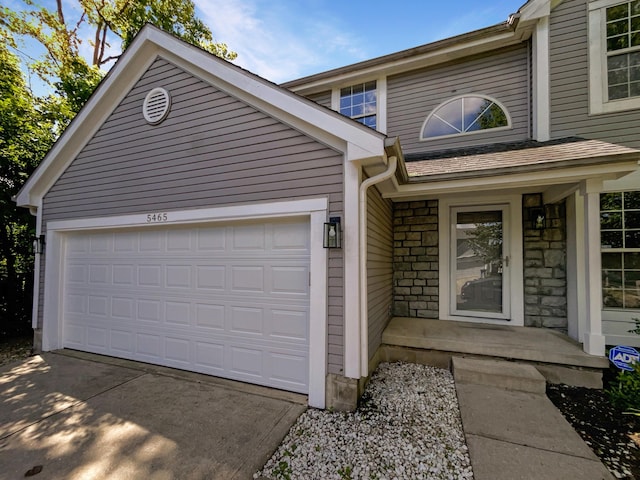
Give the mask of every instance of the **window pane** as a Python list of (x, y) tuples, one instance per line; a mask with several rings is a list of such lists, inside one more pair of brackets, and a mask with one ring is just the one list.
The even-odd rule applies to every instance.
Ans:
[(623, 296), (621, 290), (609, 289), (603, 288), (603, 303), (604, 307), (613, 308), (623, 308)]
[(629, 252), (624, 254), (624, 264), (626, 269), (635, 269), (640, 270), (640, 253), (636, 252)]
[(640, 211), (625, 211), (624, 220), (624, 225), (625, 229), (640, 229)]
[(635, 15), (640, 14), (640, 0), (636, 0), (631, 2), (630, 1), (631, 13), (633, 15)]
[(609, 70), (613, 70), (627, 67), (628, 57), (627, 55), (615, 55), (607, 58), (607, 64)]
[(636, 32), (630, 34), (630, 46), (632, 47), (640, 45), (640, 33)]
[(623, 284), (622, 283), (622, 271), (618, 270), (603, 270), (602, 275), (602, 281), (603, 287), (610, 288), (622, 288)]
[(607, 22), (620, 19), (628, 16), (629, 9), (627, 3), (622, 5), (615, 6), (606, 9), (606, 16)]
[(601, 234), (601, 242), (602, 248), (622, 248), (623, 246), (622, 235), (622, 231), (602, 231)]
[(602, 269), (622, 269), (622, 253), (602, 253)]
[(625, 288), (636, 287), (636, 286), (640, 287), (640, 271), (636, 271), (630, 270), (632, 271), (625, 271), (624, 277), (625, 287)]
[(608, 98), (611, 100), (619, 99), (628, 97), (628, 89), (627, 85), (624, 85), (620, 86), (615, 86), (609, 87), (608, 92)]
[(624, 197), (625, 209), (640, 209), (640, 192), (625, 192)]
[(622, 210), (622, 195), (619, 191), (614, 193), (605, 193), (600, 195), (600, 210), (605, 211), (618, 210)]
[(618, 85), (622, 84), (626, 86), (626, 84), (628, 81), (628, 69), (622, 69), (612, 70), (608, 72), (608, 84), (611, 86)]
[(462, 99), (458, 99), (442, 106), (437, 112), (438, 117), (444, 120), (453, 126), (459, 132), (463, 132), (462, 105)]
[(622, 212), (601, 212), (601, 229), (606, 230), (614, 229), (618, 229), (622, 228)]
[(628, 231), (626, 232), (625, 233), (625, 248), (640, 248), (640, 231)]
[(640, 308), (640, 286), (635, 288), (627, 289), (624, 290), (624, 308), (635, 309)]
[(427, 138), (453, 134), (460, 133), (460, 132), (444, 122), (436, 116), (432, 116), (425, 126), (423, 133), (423, 138)]
[(629, 29), (629, 22), (625, 17), (624, 19), (617, 21), (607, 23), (607, 37), (611, 37), (627, 33)]
[(368, 116), (362, 117), (362, 123), (372, 128), (376, 128), (376, 116), (374, 115), (370, 115), (372, 116)]
[(607, 39), (607, 51), (614, 51), (626, 48), (629, 46), (629, 38), (626, 34), (621, 36), (613, 37)]
[(631, 30), (632, 32), (640, 30), (640, 16), (636, 16), (631, 18)]

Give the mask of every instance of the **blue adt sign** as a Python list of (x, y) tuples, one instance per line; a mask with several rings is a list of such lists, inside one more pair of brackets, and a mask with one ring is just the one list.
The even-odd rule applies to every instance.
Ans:
[(640, 353), (634, 348), (626, 346), (616, 346), (609, 351), (609, 360), (617, 367), (623, 370), (629, 371), (633, 371), (633, 363), (640, 361)]

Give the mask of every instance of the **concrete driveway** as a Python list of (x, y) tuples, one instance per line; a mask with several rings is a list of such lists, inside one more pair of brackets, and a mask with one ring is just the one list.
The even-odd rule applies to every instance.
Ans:
[(56, 353), (48, 353), (0, 368), (0, 479), (17, 479), (32, 476), (37, 479), (248, 479), (266, 462), (297, 418), (306, 408), (306, 397), (196, 374), (93, 355), (65, 351)]

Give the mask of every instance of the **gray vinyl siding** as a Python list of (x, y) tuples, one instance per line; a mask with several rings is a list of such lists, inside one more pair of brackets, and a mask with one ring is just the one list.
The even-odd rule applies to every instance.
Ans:
[[(48, 221), (57, 220), (189, 209), (237, 204), (319, 197), (328, 197), (330, 215), (343, 215), (343, 155), (202, 81), (162, 59), (158, 59), (145, 74), (48, 192), (43, 201), (43, 227)], [(343, 369), (343, 272), (342, 251), (329, 252), (329, 339), (329, 373), (341, 373)], [(172, 95), (171, 112), (164, 122), (156, 126), (147, 125), (142, 115), (142, 102), (147, 93), (155, 86), (165, 87)], [(40, 306), (44, 296), (44, 267), (41, 273)]]
[(323, 92), (307, 96), (307, 98), (327, 108), (331, 108), (331, 99), (332, 95), (331, 91)]
[(382, 341), (382, 332), (389, 322), (393, 291), (393, 220), (392, 205), (390, 201), (383, 199), (375, 186), (368, 189), (367, 220), (368, 224), (367, 235), (367, 257), (368, 327), (368, 339), (369, 359), (375, 354)]
[[(399, 136), (405, 154), (410, 154), (434, 151), (455, 147), (482, 145), (494, 143), (524, 140), (530, 138), (529, 65), (529, 51), (528, 42), (502, 50), (472, 57), (463, 61), (388, 77), (387, 128), (389, 136)], [(419, 140), (421, 128), (428, 115), (440, 104), (454, 97), (472, 93), (488, 95), (503, 104), (510, 114), (512, 122), (512, 130), (488, 131), (444, 139), (424, 141)]]
[(588, 110), (589, 75), (588, 68), (588, 13), (587, 0), (566, 0), (552, 11), (550, 22), (550, 91), (551, 113), (551, 134), (554, 139), (572, 136), (601, 140), (624, 145), (635, 148), (640, 148), (640, 111), (636, 110), (617, 113), (589, 115)]

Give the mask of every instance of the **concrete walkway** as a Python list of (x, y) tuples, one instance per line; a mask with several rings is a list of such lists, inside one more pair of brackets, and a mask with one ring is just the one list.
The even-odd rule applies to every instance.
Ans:
[[(557, 480), (562, 479), (601, 480), (613, 480), (612, 476), (591, 450), (542, 391), (531, 386), (531, 381), (523, 382), (517, 379), (520, 368), (534, 369), (530, 366), (516, 365), (509, 362), (489, 362), (473, 360), (457, 367), (454, 357), (454, 374), (461, 415), (475, 480)], [(502, 379), (497, 376), (492, 377), (488, 372), (493, 365), (497, 375), (505, 374)], [(536, 376), (528, 372), (529, 377)]]
[(24, 478), (27, 471), (39, 479), (249, 479), (269, 458), (297, 418), (306, 408), (306, 397), (195, 374), (103, 357), (97, 362), (92, 355), (78, 353), (78, 358), (56, 353), (47, 353), (0, 369), (0, 480)]

